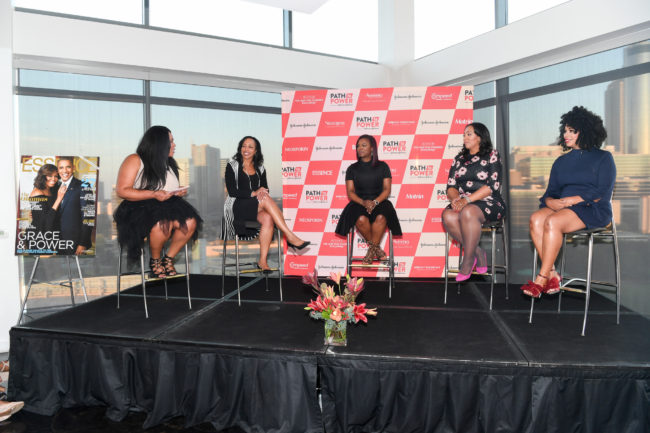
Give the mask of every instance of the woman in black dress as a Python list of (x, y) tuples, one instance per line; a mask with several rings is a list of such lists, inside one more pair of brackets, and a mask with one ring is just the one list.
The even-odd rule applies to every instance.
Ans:
[(488, 128), (484, 125), (475, 121), (465, 128), (463, 138), (463, 148), (455, 158), (449, 173), (447, 188), (447, 199), (451, 202), (443, 212), (442, 217), (445, 230), (463, 246), (463, 257), (459, 272), (456, 277), (456, 281), (464, 281), (470, 277), (474, 268), (481, 274), (488, 271), (486, 252), (478, 246), (481, 234), (482, 224), (487, 221), (495, 221), (504, 217), (506, 210), (500, 191), (502, 165), (497, 151), (493, 149)]
[(39, 170), (34, 181), (34, 188), (30, 194), (29, 199), (31, 211), (31, 230), (37, 232), (56, 231), (60, 230), (60, 218), (57, 212), (66, 190), (65, 184), (55, 191), (59, 178), (57, 167), (52, 164), (44, 164)]
[(379, 244), (387, 226), (393, 234), (398, 236), (402, 234), (400, 223), (392, 203), (388, 200), (391, 190), (392, 177), (389, 166), (384, 162), (378, 159), (377, 143), (374, 137), (370, 135), (361, 135), (356, 142), (357, 162), (349, 166), (346, 172), (346, 184), (347, 194), (350, 201), (343, 211), (335, 231), (339, 235), (346, 236), (354, 225), (369, 244), (367, 253), (363, 260), (363, 264), (370, 264), (375, 258), (382, 260), (386, 258), (386, 253), (380, 248)]
[[(119, 170), (116, 188), (117, 195), (123, 199), (114, 214), (120, 245), (127, 248), (129, 258), (134, 259), (138, 257), (144, 244), (145, 238), (149, 239), (151, 273), (156, 277), (162, 278), (177, 275), (172, 261), (177, 253), (192, 239), (196, 240), (202, 220), (195, 208), (182, 198), (187, 194), (187, 188), (180, 188), (177, 164), (173, 157), (176, 146), (171, 131), (163, 126), (153, 126), (144, 133), (135, 153), (128, 156), (123, 162)], [(171, 239), (165, 255), (161, 258), (163, 246)]]
[[(258, 268), (266, 272), (270, 271), (267, 259), (275, 224), (285, 236), (289, 247), (300, 250), (308, 246), (311, 242), (302, 240), (290, 230), (285, 221), (282, 212), (275, 202), (269, 195), (266, 173), (263, 164), (264, 160), (260, 143), (255, 137), (247, 136), (240, 140), (236, 153), (226, 166), (225, 179), (228, 194), (224, 206), (227, 234), (231, 239), (236, 233), (244, 239), (252, 239), (259, 235), (260, 253)], [(258, 221), (261, 225), (261, 230), (246, 228), (246, 221)]]

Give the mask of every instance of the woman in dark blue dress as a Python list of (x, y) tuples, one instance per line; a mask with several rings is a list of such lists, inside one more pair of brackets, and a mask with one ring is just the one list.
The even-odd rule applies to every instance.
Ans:
[(483, 123), (473, 122), (465, 128), (463, 136), (463, 148), (455, 158), (450, 169), (447, 186), (447, 197), (450, 203), (443, 212), (442, 217), (445, 230), (463, 246), (463, 258), (455, 281), (464, 281), (470, 277), (474, 269), (479, 273), (486, 273), (488, 269), (486, 252), (478, 246), (480, 240), (482, 224), (487, 221), (497, 221), (505, 215), (506, 208), (500, 193), (502, 164), (497, 151), (493, 149), (489, 131)]
[(349, 166), (346, 172), (346, 188), (348, 197), (350, 201), (343, 210), (335, 231), (339, 235), (346, 236), (354, 225), (370, 246), (363, 260), (363, 264), (370, 264), (375, 258), (382, 260), (386, 258), (386, 252), (381, 249), (379, 245), (387, 225), (393, 235), (402, 235), (400, 223), (392, 203), (388, 200), (391, 190), (392, 178), (389, 166), (385, 162), (379, 161), (376, 139), (370, 135), (362, 135), (356, 141), (357, 162)]
[(530, 222), (531, 237), (541, 260), (540, 271), (534, 281), (530, 281), (521, 288), (526, 295), (538, 297), (543, 293), (549, 294), (558, 293), (561, 279), (555, 269), (554, 264), (562, 244), (563, 234), (581, 229), (607, 226), (612, 220), (611, 198), (616, 176), (616, 167), (611, 153), (600, 149), (607, 136), (602, 119), (583, 107), (575, 107), (561, 117), (558, 144), (570, 151), (560, 156), (553, 164), (547, 189), (540, 201), (540, 209), (531, 215)]

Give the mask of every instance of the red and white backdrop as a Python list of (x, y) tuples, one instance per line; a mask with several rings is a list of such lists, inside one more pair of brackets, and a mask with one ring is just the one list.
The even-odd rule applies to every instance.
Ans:
[[(282, 143), (283, 211), (288, 224), (300, 237), (313, 243), (310, 247), (298, 253), (288, 250), (283, 271), (288, 275), (303, 275), (316, 267), (320, 275), (329, 275), (330, 271), (344, 271), (346, 266), (346, 239), (333, 233), (340, 215), (348, 201), (345, 185), (345, 174), (348, 167), (356, 161), (355, 144), (359, 135), (370, 134), (377, 139), (380, 160), (387, 162), (392, 172), (392, 191), (390, 197), (400, 219), (403, 235), (393, 238), (396, 277), (439, 277), (443, 275), (444, 261), (444, 233), (440, 215), (446, 204), (446, 182), (451, 162), (462, 146), (462, 136), (465, 126), (473, 120), (473, 86), (419, 87), (294, 91), (282, 92)], [(354, 242), (354, 255), (364, 256), (368, 245), (358, 233)], [(355, 269), (354, 275), (381, 276), (387, 271)], [(384, 250), (388, 251), (388, 235), (382, 241)]]

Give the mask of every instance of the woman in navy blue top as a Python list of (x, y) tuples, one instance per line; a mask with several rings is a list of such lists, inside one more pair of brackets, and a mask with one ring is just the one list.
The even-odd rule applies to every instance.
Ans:
[(560, 277), (554, 268), (554, 263), (561, 247), (564, 233), (580, 230), (607, 226), (612, 220), (611, 198), (616, 176), (616, 167), (611, 153), (600, 149), (607, 136), (602, 119), (583, 107), (575, 107), (561, 117), (559, 143), (566, 150), (571, 150), (560, 156), (553, 164), (547, 189), (540, 201), (540, 209), (531, 215), (530, 222), (530, 231), (533, 242), (541, 259), (540, 271), (534, 280), (521, 287), (526, 295), (538, 297), (543, 293), (551, 294), (559, 292)]

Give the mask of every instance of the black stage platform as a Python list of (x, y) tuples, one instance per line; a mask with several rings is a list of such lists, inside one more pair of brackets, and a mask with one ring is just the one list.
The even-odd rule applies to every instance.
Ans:
[(120, 420), (133, 410), (146, 412), (145, 428), (182, 415), (187, 426), (210, 421), (218, 430), (234, 426), (252, 432), (650, 432), (650, 320), (623, 309), (620, 325), (616, 325), (614, 302), (593, 294), (585, 338), (580, 336), (584, 303), (581, 295), (563, 294), (563, 313), (556, 313), (557, 295), (537, 301), (533, 325), (528, 323), (530, 301), (511, 285), (509, 301), (504, 299), (504, 285), (496, 286), (494, 311), (488, 309), (489, 283), (464, 282), (458, 295), (455, 282), (450, 288), (448, 304), (443, 306), (443, 285), (440, 281), (398, 280), (389, 300), (386, 280), (369, 281), (359, 301), (378, 308), (378, 318), (370, 318), (368, 324), (348, 325), (348, 347), (324, 347), (323, 322), (310, 319), (304, 306), (312, 296), (310, 288), (291, 278), (283, 280), (284, 302), (280, 303), (276, 280), (270, 280), (271, 291), (266, 291), (263, 279), (246, 279), (242, 307), (237, 306), (234, 278), (226, 278), (226, 297), (222, 299), (220, 276), (192, 275), (193, 310), (188, 310), (184, 279), (170, 281), (170, 299), (164, 299), (161, 285), (148, 285), (150, 319), (145, 319), (139, 286), (125, 292), (120, 310), (115, 309), (115, 296), (106, 297), (12, 328), (11, 338), (9, 398), (24, 401), (26, 410), (50, 416), (62, 407), (104, 405), (109, 419)]

